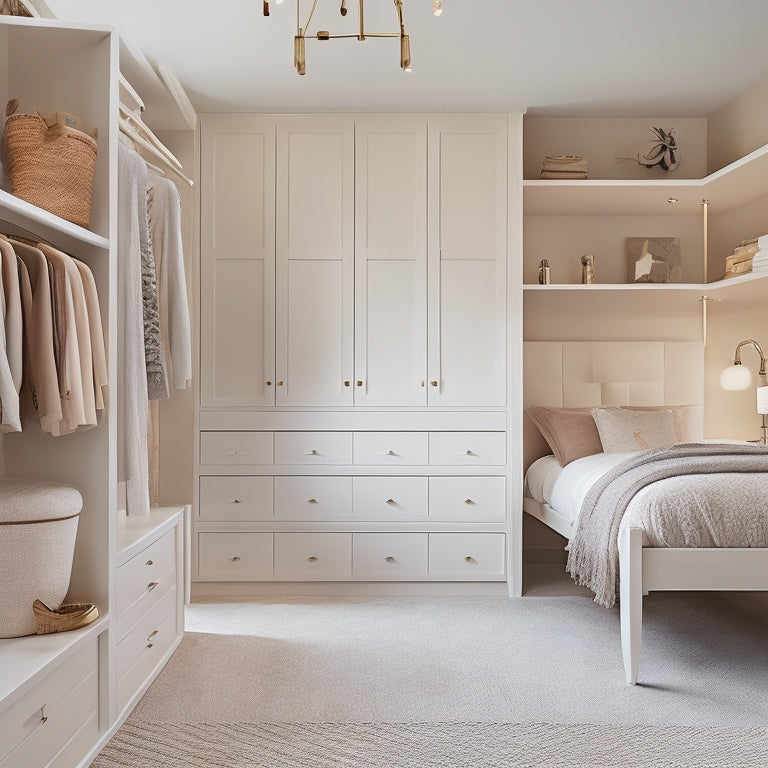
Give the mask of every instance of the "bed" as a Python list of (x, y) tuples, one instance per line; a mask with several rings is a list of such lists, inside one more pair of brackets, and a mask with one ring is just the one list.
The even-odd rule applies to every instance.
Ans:
[[(768, 515), (763, 504), (768, 486), (768, 456), (764, 448), (735, 441), (701, 443), (702, 377), (695, 374), (704, 367), (702, 345), (691, 342), (576, 343), (562, 342), (526, 342), (525, 395), (527, 417), (525, 427), (526, 478), (523, 510), (567, 538), (570, 550), (579, 549), (577, 518), (590, 494), (600, 496), (609, 480), (628, 474), (621, 469), (644, 472), (639, 465), (659, 461), (654, 467), (671, 465), (667, 451), (700, 456), (683, 460), (702, 463), (704, 468), (689, 467), (691, 472), (654, 481), (628, 494), (626, 511), (606, 534), (616, 551), (622, 649), (627, 683), (637, 684), (641, 640), (643, 595), (655, 590), (768, 590)], [(720, 507), (728, 506), (728, 498), (740, 498), (738, 507), (751, 506), (756, 516), (745, 539), (732, 525), (699, 534), (688, 529), (660, 537), (649, 528), (648, 507), (665, 506), (664, 483), (688, 485), (687, 494), (700, 498), (707, 485), (718, 490)], [(672, 442), (685, 444), (680, 448), (642, 444), (653, 431), (633, 430), (609, 447), (628, 448), (603, 454), (584, 444), (584, 420), (606, 414), (645, 425), (663, 421), (666, 435), (673, 428)], [(536, 406), (570, 422), (542, 428)], [(749, 454), (750, 468), (741, 474), (741, 454)], [(721, 461), (729, 462), (727, 472), (711, 471)], [(573, 566), (579, 582), (579, 558)], [(574, 555), (569, 550), (569, 570)], [(604, 593), (601, 602), (611, 604)]]

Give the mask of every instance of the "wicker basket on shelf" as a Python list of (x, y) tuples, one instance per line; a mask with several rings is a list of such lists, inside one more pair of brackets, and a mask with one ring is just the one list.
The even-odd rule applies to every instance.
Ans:
[(92, 190), (97, 152), (97, 139), (74, 126), (79, 123), (70, 116), (58, 113), (50, 119), (40, 114), (14, 114), (18, 106), (18, 99), (10, 99), (6, 111), (6, 173), (11, 185), (12, 194), (60, 217), (86, 228), (89, 224), (92, 198)]

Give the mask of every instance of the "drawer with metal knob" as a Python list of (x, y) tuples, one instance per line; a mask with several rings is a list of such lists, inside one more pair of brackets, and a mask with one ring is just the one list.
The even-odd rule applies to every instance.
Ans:
[(460, 466), (481, 466), (485, 465), (500, 466), (506, 464), (506, 436), (504, 432), (431, 432), (429, 440), (429, 460), (431, 465)]
[(353, 577), (358, 579), (389, 581), (406, 580), (421, 580), (427, 578), (428, 568), (428, 535), (424, 533), (353, 533)]
[(424, 432), (360, 432), (354, 434), (354, 464), (359, 465), (384, 466), (417, 465), (426, 465), (428, 461), (428, 434)]
[(274, 504), (275, 516), (282, 519), (301, 520), (328, 519), (349, 517), (352, 513), (352, 478), (343, 476), (280, 476), (275, 478), (275, 499)]
[(198, 537), (198, 581), (245, 581), (271, 579), (273, 571), (273, 534), (254, 532), (199, 532)]
[(505, 533), (461, 533), (429, 533), (429, 574), (431, 578), (488, 581), (496, 581), (503, 580), (505, 576)]
[(434, 519), (444, 519), (469, 521), (492, 520), (505, 520), (506, 478), (502, 476), (442, 476), (429, 478), (429, 518)]
[(273, 515), (273, 480), (271, 476), (201, 476), (199, 480), (199, 520), (204, 521), (243, 521), (272, 519)]
[(356, 476), (353, 480), (353, 508), (355, 518), (387, 521), (404, 520), (420, 518), (425, 519), (428, 511), (428, 479), (424, 477), (386, 476)]
[(352, 434), (348, 432), (277, 432), (274, 439), (275, 447), (275, 464), (282, 465), (343, 465), (352, 463)]
[(288, 581), (293, 580), (309, 581), (316, 580), (344, 580), (350, 577), (352, 570), (352, 533), (307, 533), (279, 532), (274, 534), (275, 567), (274, 572), (275, 579)]
[(273, 432), (239, 431), (206, 431), (200, 433), (200, 464), (227, 466), (238, 465), (268, 465), (273, 463)]

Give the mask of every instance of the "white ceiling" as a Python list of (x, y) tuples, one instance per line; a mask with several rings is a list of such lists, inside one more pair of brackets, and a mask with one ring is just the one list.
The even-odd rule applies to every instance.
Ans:
[[(443, 0), (445, 12), (438, 19), (432, 15), (431, 0), (404, 0), (404, 19), (411, 41), (413, 72), (404, 74), (399, 67), (399, 44), (393, 39), (306, 41), (307, 76), (299, 77), (293, 67), (293, 39), (296, 21), (295, 0), (271, 1), (271, 17), (262, 17), (262, 0), (48, 0), (48, 5), (59, 18), (116, 24), (154, 66), (164, 65), (179, 78), (198, 113), (219, 112), (446, 111), (505, 111), (525, 108), (534, 115), (669, 116), (706, 116), (768, 74), (768, 0)], [(346, 0), (350, 12), (343, 20), (339, 13), (340, 0), (319, 0), (310, 31), (356, 32), (358, 0)], [(396, 18), (393, 0), (366, 0), (366, 31), (396, 31)], [(302, 15), (307, 13), (312, 0), (302, 0)]]

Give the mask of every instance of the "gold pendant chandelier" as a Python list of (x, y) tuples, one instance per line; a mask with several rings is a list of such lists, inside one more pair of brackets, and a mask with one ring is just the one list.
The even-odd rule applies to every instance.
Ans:
[[(310, 34), (308, 30), (319, 0), (313, 0), (310, 10), (305, 23), (301, 25), (301, 0), (296, 0), (296, 34), (294, 38), (294, 65), (299, 75), (306, 75), (306, 39), (313, 39), (325, 41), (332, 39), (355, 39), (363, 41), (369, 38), (400, 38), (400, 65), (403, 71), (411, 72), (410, 42), (409, 35), (405, 33), (403, 18), (403, 0), (394, 0), (399, 31), (385, 32), (368, 32), (365, 28), (364, 0), (358, 0), (358, 32), (354, 34), (332, 34), (327, 30), (320, 30)], [(433, 12), (438, 17), (442, 12), (442, 0), (433, 0)], [(347, 0), (341, 0), (339, 12), (341, 16), (346, 16), (348, 11), (346, 5)], [(269, 0), (263, 0), (263, 16), (270, 16)], [(281, 4), (283, 0), (275, 0), (276, 4)]]

